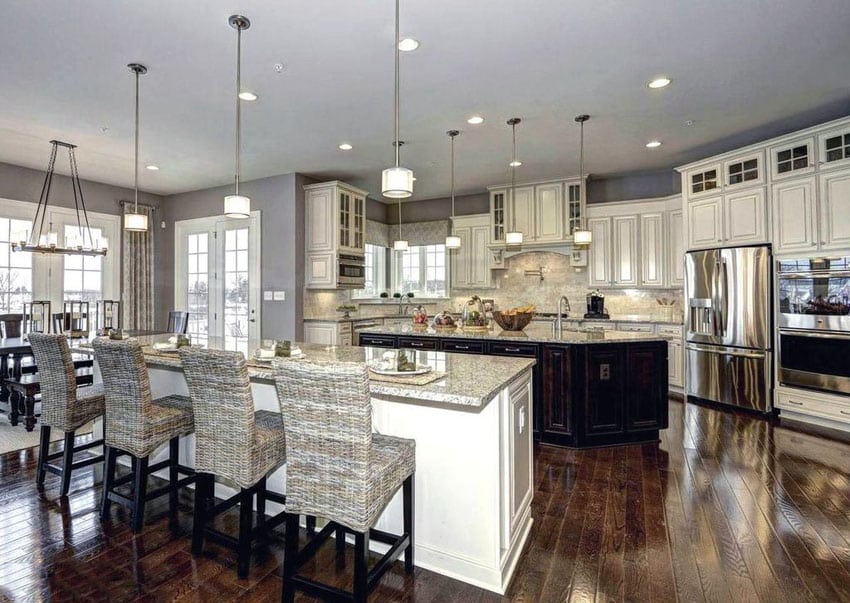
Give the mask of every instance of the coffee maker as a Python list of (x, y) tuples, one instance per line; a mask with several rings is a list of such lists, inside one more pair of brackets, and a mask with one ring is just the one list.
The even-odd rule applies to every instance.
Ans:
[(586, 297), (587, 305), (587, 312), (584, 316), (585, 319), (608, 319), (611, 317), (604, 311), (604, 296), (597, 288), (597, 290), (589, 292)]

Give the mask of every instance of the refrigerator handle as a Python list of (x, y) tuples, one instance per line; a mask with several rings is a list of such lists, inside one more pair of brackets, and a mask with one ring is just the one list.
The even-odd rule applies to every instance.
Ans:
[(711, 308), (712, 336), (721, 336), (719, 324), (720, 312), (718, 285), (718, 280), (720, 260), (715, 257), (714, 264), (714, 269), (712, 270), (711, 283)]
[(721, 262), (721, 281), (722, 285), (721, 292), (722, 299), (721, 308), (721, 328), (722, 330), (721, 335), (726, 337), (728, 325), (728, 316), (729, 304), (728, 295), (729, 291), (728, 282), (728, 269), (726, 259), (722, 257)]

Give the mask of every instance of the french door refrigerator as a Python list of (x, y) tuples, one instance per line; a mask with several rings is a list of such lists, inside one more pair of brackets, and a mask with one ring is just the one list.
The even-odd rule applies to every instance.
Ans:
[(686, 388), (688, 396), (768, 413), (772, 411), (771, 269), (772, 265), (770, 248), (765, 245), (688, 252), (685, 259), (686, 339)]

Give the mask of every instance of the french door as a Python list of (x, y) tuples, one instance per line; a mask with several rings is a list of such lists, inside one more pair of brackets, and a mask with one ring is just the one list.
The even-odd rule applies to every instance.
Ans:
[(181, 221), (175, 223), (175, 309), (189, 311), (188, 333), (193, 343), (208, 344), (212, 337), (223, 345), (225, 349), (241, 351), (248, 355), (249, 341), (256, 342), (260, 336), (260, 212), (253, 212), (248, 220), (230, 219), (221, 216)]

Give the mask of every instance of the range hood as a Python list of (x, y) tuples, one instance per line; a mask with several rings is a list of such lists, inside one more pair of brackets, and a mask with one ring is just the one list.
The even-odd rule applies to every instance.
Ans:
[(496, 261), (490, 265), (495, 265), (496, 270), (502, 268), (503, 260), (508, 258), (527, 253), (538, 252), (557, 253), (568, 257), (572, 256), (574, 250), (579, 249), (587, 249), (583, 246), (577, 246), (571, 241), (565, 241), (533, 242), (525, 243), (520, 246), (506, 246), (505, 244), (489, 245), (488, 248)]

